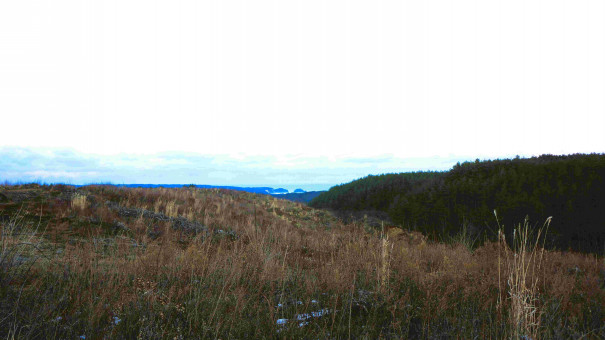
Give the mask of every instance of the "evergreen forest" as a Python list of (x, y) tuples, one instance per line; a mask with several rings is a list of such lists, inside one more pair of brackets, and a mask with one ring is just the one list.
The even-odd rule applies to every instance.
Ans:
[(338, 211), (374, 211), (387, 213), (392, 222), (406, 229), (420, 231), (435, 239), (443, 239), (464, 232), (480, 240), (495, 239), (500, 226), (508, 233), (512, 233), (514, 226), (527, 218), (531, 226), (542, 227), (546, 219), (552, 216), (546, 239), (547, 247), (559, 249), (603, 253), (605, 243), (605, 154), (574, 154), (565, 156), (543, 155), (539, 157), (489, 160), (459, 163), (447, 172), (415, 172), (395, 174), (371, 175), (346, 184), (333, 187), (310, 202), (310, 206)]

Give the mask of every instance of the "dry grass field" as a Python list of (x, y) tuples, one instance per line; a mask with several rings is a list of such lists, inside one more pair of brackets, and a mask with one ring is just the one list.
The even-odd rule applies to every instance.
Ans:
[(326, 211), (313, 209), (301, 204), (243, 192), (187, 188), (145, 189), (92, 186), (76, 188), (62, 185), (46, 186), (34, 185), (0, 185), (0, 335), (4, 338), (77, 339), (306, 338), (310, 339), (377, 338), (551, 339), (556, 338), (605, 338), (605, 262), (595, 255), (542, 250), (538, 232), (521, 222), (513, 240), (487, 243), (473, 248), (463, 234), (448, 243), (432, 243), (420, 234), (395, 228), (376, 230), (360, 222), (345, 224)]

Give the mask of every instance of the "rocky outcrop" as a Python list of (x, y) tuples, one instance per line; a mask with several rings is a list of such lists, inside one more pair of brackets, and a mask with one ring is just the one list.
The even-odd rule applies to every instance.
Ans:
[(117, 203), (106, 200), (105, 205), (112, 210), (116, 211), (121, 217), (132, 218), (136, 218), (143, 217), (141, 218), (157, 221), (171, 222), (173, 229), (193, 233), (195, 234), (208, 232), (208, 228), (200, 223), (194, 221), (190, 221), (183, 217), (170, 217), (162, 213), (158, 213), (144, 209), (124, 207)]

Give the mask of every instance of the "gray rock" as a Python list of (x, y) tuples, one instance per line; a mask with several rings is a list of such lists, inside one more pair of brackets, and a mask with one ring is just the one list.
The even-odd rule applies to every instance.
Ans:
[(101, 222), (101, 221), (98, 217), (94, 216), (92, 216), (88, 218), (88, 222), (92, 224), (100, 224)]
[(194, 221), (194, 222), (188, 220), (182, 217), (177, 218), (171, 218), (172, 224), (173, 229), (178, 230), (183, 230), (183, 231), (197, 234), (202, 233), (208, 233), (208, 228), (200, 223)]
[(7, 192), (4, 192), (4, 195), (10, 200), (18, 203), (23, 201), (30, 200), (38, 196), (38, 193), (34, 191), (11, 191)]
[(114, 232), (119, 233), (130, 233), (131, 231), (131, 229), (127, 227), (124, 223), (117, 221), (119, 222), (114, 222), (113, 227)]
[(148, 237), (154, 240), (160, 237), (163, 233), (159, 227), (157, 226), (153, 226), (153, 227), (149, 229), (147, 233)]
[(214, 232), (214, 234), (220, 237), (226, 237), (231, 239), (232, 240), (236, 240), (238, 237), (237, 233), (235, 231), (231, 230), (215, 229)]
[[(183, 217), (170, 217), (162, 213), (157, 213), (145, 209), (131, 208), (124, 207), (115, 202), (107, 201), (106, 200), (105, 205), (112, 210), (117, 211), (120, 216), (130, 218), (136, 218), (143, 217), (143, 218), (155, 221), (162, 221), (171, 222), (173, 230), (179, 230), (196, 234), (208, 232), (208, 228), (200, 223), (194, 221), (190, 221)], [(158, 237), (157, 233), (153, 232), (153, 237)]]

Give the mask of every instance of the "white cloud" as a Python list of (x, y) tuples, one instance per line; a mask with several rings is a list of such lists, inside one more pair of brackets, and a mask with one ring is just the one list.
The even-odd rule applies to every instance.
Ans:
[(55, 171), (37, 170), (35, 171), (29, 171), (19, 174), (25, 178), (38, 178), (46, 180), (47, 179), (52, 179), (63, 178), (71, 180), (85, 178), (99, 175), (100, 173), (93, 171), (80, 172), (74, 171)]
[(0, 145), (31, 147), (68, 147), (87, 154), (117, 155), (121, 153), (153, 155), (163, 152), (189, 152), (210, 155), (274, 156), (280, 167), (292, 163), (288, 155), (312, 157), (375, 157), (386, 153), (401, 158), (423, 158), (459, 156), (486, 157), (605, 151), (605, 62), (605, 3), (601, 1), (471, 0), (450, 1), (262, 0), (204, 1), (35, 0), (0, 2), (0, 106), (2, 129)]
[(75, 184), (100, 183), (130, 184), (141, 183), (164, 184), (194, 184), (285, 187), (290, 190), (300, 187), (307, 190), (324, 189), (371, 174), (424, 170), (447, 170), (462, 158), (403, 159), (387, 155), (373, 158), (298, 157), (288, 157), (281, 159), (274, 157), (256, 157), (252, 156), (233, 158), (224, 155), (216, 158), (211, 156), (189, 153), (180, 153), (144, 155), (129, 154), (111, 155), (92, 155), (64, 149), (46, 149), (0, 147), (0, 181), (27, 181), (60, 182)]

